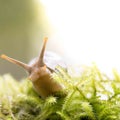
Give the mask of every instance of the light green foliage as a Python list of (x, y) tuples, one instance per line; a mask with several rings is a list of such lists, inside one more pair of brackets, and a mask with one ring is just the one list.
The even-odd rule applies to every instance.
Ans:
[(56, 95), (54, 96), (49, 96), (49, 97), (45, 99), (41, 99), (34, 91), (32, 87), (32, 83), (28, 80), (24, 79), (20, 82), (18, 82), (13, 78), (9, 75), (5, 75), (0, 77), (0, 120), (120, 120), (120, 75), (115, 70), (113, 71), (114, 77), (114, 79), (109, 79), (106, 75), (101, 73), (95, 65), (93, 67), (89, 67), (84, 70), (80, 76), (81, 77), (72, 77), (65, 72), (65, 71), (61, 69), (60, 68), (58, 73), (55, 73), (51, 76), (58, 82), (59, 82), (65, 86), (65, 89)]

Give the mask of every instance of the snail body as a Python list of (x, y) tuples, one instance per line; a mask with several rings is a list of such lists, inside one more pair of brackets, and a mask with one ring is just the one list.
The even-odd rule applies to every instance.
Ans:
[(9, 57), (5, 55), (1, 55), (1, 59), (2, 58), (8, 61), (18, 65), (24, 68), (29, 74), (29, 75), (28, 79), (33, 83), (33, 87), (38, 94), (39, 95), (43, 98), (45, 98), (51, 95), (54, 95), (55, 93), (60, 91), (64, 89), (63, 88), (62, 85), (56, 82), (51, 76), (51, 75), (55, 70), (56, 66), (59, 65), (65, 68), (65, 65), (61, 58), (57, 55), (51, 52), (45, 52), (46, 45), (47, 41), (48, 38), (44, 38), (44, 41), (42, 49), (38, 58), (33, 59), (29, 64), (26, 64), (14, 59)]

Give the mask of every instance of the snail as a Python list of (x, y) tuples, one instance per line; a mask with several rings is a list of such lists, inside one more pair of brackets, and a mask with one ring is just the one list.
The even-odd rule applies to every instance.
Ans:
[(18, 65), (24, 68), (29, 74), (28, 80), (32, 81), (33, 87), (34, 89), (38, 94), (40, 96), (43, 98), (45, 98), (51, 95), (53, 95), (58, 92), (63, 90), (63, 86), (59, 83), (54, 80), (55, 79), (51, 77), (51, 75), (54, 71), (55, 73), (56, 66), (58, 65), (66, 69), (66, 66), (62, 59), (59, 56), (52, 52), (45, 52), (46, 45), (48, 38), (46, 37), (45, 36), (43, 44), (39, 57), (38, 57), (34, 59), (28, 64), (26, 64), (17, 60), (12, 58), (5, 55), (4, 54), (0, 56), (1, 58)]

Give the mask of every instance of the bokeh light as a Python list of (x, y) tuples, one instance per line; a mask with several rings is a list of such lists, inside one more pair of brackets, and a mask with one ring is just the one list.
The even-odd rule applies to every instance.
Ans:
[(119, 45), (120, 37), (120, 15), (119, 17), (120, 11), (120, 1), (107, 0), (103, 0), (99, 1), (94, 0), (90, 1), (88, 0), (81, 1), (83, 0), (41, 0), (44, 5), (49, 19), (57, 32), (56, 32), (60, 38), (61, 36), (61, 41), (59, 46), (63, 46), (63, 50), (65, 55), (66, 56), (77, 64), (84, 64), (89, 65), (93, 62), (95, 62), (101, 70), (102, 70), (109, 73), (112, 69), (113, 68), (120, 70), (120, 58), (119, 53), (120, 49)]

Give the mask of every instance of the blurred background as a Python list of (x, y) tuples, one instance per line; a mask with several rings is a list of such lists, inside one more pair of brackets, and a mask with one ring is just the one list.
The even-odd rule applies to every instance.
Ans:
[[(6, 54), (11, 57), (15, 58), (26, 63), (27, 63), (34, 57), (38, 56), (43, 38), (47, 36), (50, 38), (47, 45), (47, 49), (56, 52), (65, 58), (67, 62), (71, 62), (70, 64), (74, 65), (78, 65), (78, 66), (82, 64), (89, 65), (94, 61), (102, 71), (108, 73), (110, 76), (112, 68), (116, 68), (120, 72), (120, 54), (119, 56), (120, 49), (119, 45), (120, 37), (120, 4), (119, 0), (113, 1), (115, 0), (103, 0), (99, 1), (93, 0), (92, 1), (86, 0), (83, 1), (79, 0), (9, 0), (1, 0), (0, 3), (0, 54)], [(27, 76), (24, 70), (21, 68), (6, 61), (0, 59), (0, 73), (1, 75), (5, 73), (11, 73), (15, 78), (19, 79)]]
[[(39, 52), (41, 44), (43, 37), (48, 36), (49, 36), (50, 32), (50, 25), (48, 20), (43, 6), (40, 2), (41, 1), (33, 0), (0, 0), (0, 54), (5, 54), (9, 56), (24, 62), (28, 63), (33, 57), (37, 56), (38, 52)], [(0, 59), (0, 74), (9, 73), (10, 73), (17, 78), (20, 78), (26, 76), (25, 70), (24, 72), (22, 68), (21, 68), (6, 61)]]

